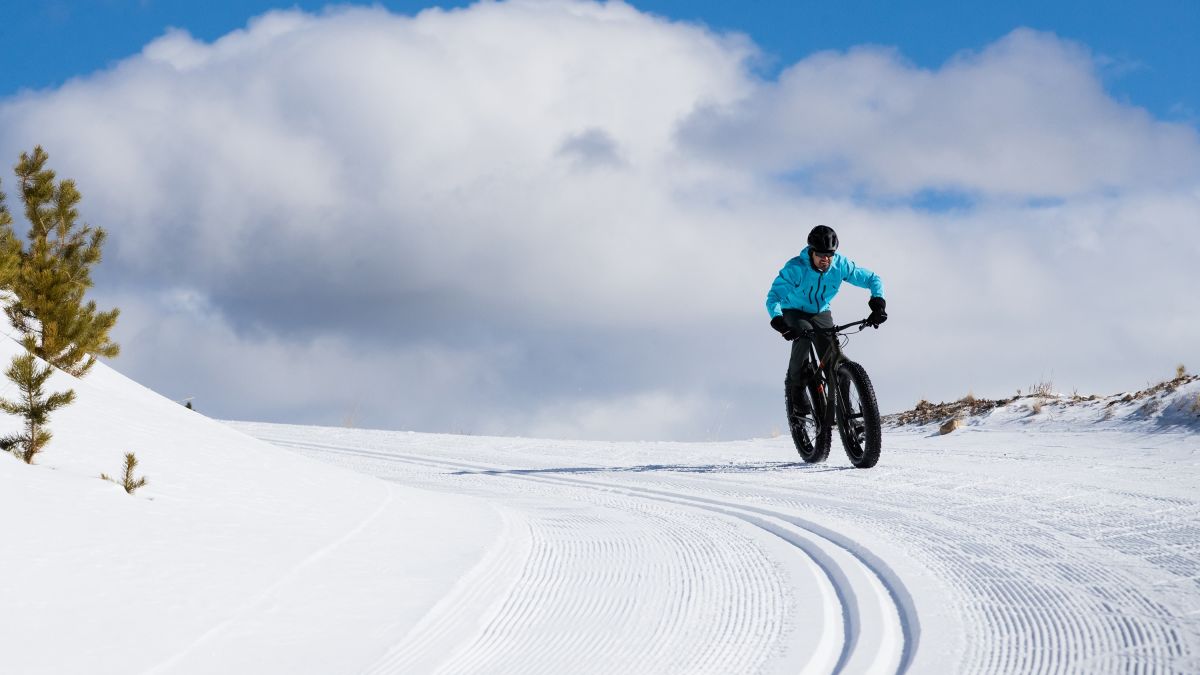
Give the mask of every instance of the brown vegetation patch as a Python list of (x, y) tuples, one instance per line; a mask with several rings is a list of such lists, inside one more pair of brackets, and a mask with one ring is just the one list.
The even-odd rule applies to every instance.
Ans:
[[(997, 399), (982, 399), (970, 394), (956, 401), (937, 403), (921, 400), (910, 410), (885, 416), (882, 420), (887, 424), (897, 426), (912, 425), (941, 424), (953, 420), (982, 415), (1023, 398), (1032, 398), (1031, 410), (1038, 414), (1044, 404), (1053, 403), (1069, 406), (1083, 404), (1105, 398), (1110, 399), (1104, 407), (1109, 408), (1119, 403), (1128, 403), (1140, 400), (1148, 400), (1161, 394), (1173, 392), (1185, 385), (1200, 380), (1200, 375), (1189, 375), (1179, 369), (1175, 378), (1158, 383), (1137, 392), (1113, 395), (1109, 397), (1071, 395), (1070, 397), (1057, 397), (1052, 395), (1031, 393), (1031, 395)], [(1157, 400), (1152, 404), (1148, 401), (1143, 407), (1143, 411), (1152, 411), (1157, 408)], [(1048, 388), (1035, 386), (1034, 392)], [(1200, 398), (1195, 405), (1200, 413)]]
[(934, 404), (924, 400), (920, 401), (914, 409), (884, 417), (886, 423), (897, 425), (922, 425), (932, 423), (941, 423), (949, 419), (980, 415), (1016, 400), (1016, 397), (1005, 399), (981, 399), (969, 394), (960, 400)]

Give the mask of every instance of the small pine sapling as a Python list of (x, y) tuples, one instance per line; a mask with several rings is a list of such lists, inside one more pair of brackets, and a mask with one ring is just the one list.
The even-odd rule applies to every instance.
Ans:
[(143, 487), (149, 483), (145, 476), (135, 479), (134, 472), (138, 463), (134, 453), (125, 453), (125, 465), (122, 480), (118, 482), (106, 474), (101, 473), (100, 478), (107, 481), (117, 483), (122, 486), (127, 493), (132, 494), (139, 488)]
[(16, 400), (0, 399), (0, 410), (24, 417), (25, 425), (21, 433), (0, 438), (0, 449), (11, 451), (15, 456), (30, 464), (52, 437), (47, 427), (49, 415), (53, 411), (74, 401), (75, 394), (73, 390), (46, 395), (43, 387), (53, 371), (51, 366), (38, 367), (37, 361), (33, 355), (27, 353), (14, 358), (6, 376), (17, 385), (21, 396)]

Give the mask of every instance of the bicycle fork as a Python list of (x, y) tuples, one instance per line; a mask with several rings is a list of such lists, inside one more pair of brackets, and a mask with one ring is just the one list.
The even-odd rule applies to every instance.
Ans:
[[(824, 360), (818, 356), (815, 345), (811, 341), (809, 345), (810, 353), (810, 363), (816, 364), (814, 375), (817, 384), (816, 389), (818, 393), (824, 400), (825, 405), (820, 420), (813, 420), (818, 422), (818, 435), (825, 433), (831, 434), (836, 421), (836, 402), (835, 398), (838, 394), (836, 386), (826, 387), (827, 382), (834, 382), (833, 378), (837, 378), (831, 367), (830, 372), (826, 373)], [(816, 410), (814, 405), (814, 419)]]

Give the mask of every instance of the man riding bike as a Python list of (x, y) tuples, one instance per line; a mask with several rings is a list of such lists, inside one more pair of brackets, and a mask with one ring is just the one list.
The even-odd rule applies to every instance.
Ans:
[[(771, 317), (770, 325), (787, 340), (792, 341), (791, 357), (785, 385), (791, 391), (804, 387), (815, 372), (816, 364), (809, 364), (809, 338), (802, 332), (815, 328), (830, 328), (834, 326), (829, 305), (843, 281), (872, 291), (868, 304), (871, 310), (867, 323), (876, 328), (887, 319), (881, 279), (878, 275), (837, 253), (839, 241), (836, 232), (828, 226), (818, 224), (808, 235), (808, 246), (785, 264), (772, 284), (766, 298), (766, 307)], [(829, 336), (818, 334), (815, 338), (818, 353), (825, 353)], [(807, 407), (807, 397), (800, 396), (795, 399)], [(802, 415), (812, 411), (800, 410)]]

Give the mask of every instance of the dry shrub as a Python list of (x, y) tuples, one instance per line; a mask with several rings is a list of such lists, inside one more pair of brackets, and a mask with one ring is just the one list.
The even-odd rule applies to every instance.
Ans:
[(1052, 380), (1045, 380), (1034, 384), (1030, 387), (1029, 392), (1030, 396), (1043, 397), (1051, 397), (1053, 394), (1053, 384)]

